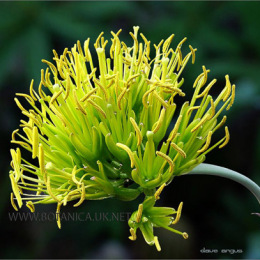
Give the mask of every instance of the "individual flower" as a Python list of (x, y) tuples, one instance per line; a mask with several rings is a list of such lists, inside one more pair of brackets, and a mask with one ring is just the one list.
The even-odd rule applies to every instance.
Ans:
[[(208, 84), (209, 70), (203, 65), (202, 72), (193, 83), (194, 93), (191, 101), (186, 101), (182, 87), (184, 80), (181, 75), (188, 61), (195, 62), (195, 49), (189, 45), (190, 52), (184, 56), (181, 50), (186, 38), (181, 41), (174, 50), (170, 45), (174, 35), (154, 46), (156, 56), (150, 57), (150, 43), (142, 33), (138, 35), (138, 27), (134, 27), (134, 33), (130, 32), (134, 45), (129, 47), (118, 38), (121, 31), (111, 33), (113, 37), (111, 47), (107, 49), (108, 42), (101, 32), (94, 45), (97, 55), (98, 65), (89, 48), (90, 39), (86, 39), (83, 48), (79, 41), (70, 50), (66, 48), (60, 56), (54, 51), (53, 63), (43, 60), (49, 67), (45, 70), (41, 70), (41, 80), (37, 90), (31, 82), (29, 94), (17, 94), (29, 103), (29, 109), (15, 97), (15, 102), (21, 110), (24, 117), (21, 121), (20, 128), (13, 132), (11, 142), (21, 148), (11, 149), (12, 158), (10, 176), (12, 188), (11, 203), (16, 210), (25, 204), (33, 212), (36, 204), (57, 203), (57, 221), (60, 228), (59, 211), (70, 201), (74, 201), (74, 207), (79, 206), (86, 200), (98, 200), (108, 198), (116, 198), (122, 200), (135, 200), (140, 194), (145, 193), (145, 200), (133, 214), (129, 220), (131, 239), (135, 241), (137, 228), (141, 230), (148, 244), (155, 245), (160, 250), (158, 239), (153, 233), (153, 227), (162, 227), (188, 238), (187, 233), (176, 230), (169, 226), (176, 223), (180, 220), (182, 202), (177, 209), (154, 206), (163, 188), (171, 182), (174, 177), (188, 173), (205, 160), (207, 153), (217, 147), (222, 148), (229, 142), (229, 132), (226, 126), (223, 138), (216, 142), (212, 141), (213, 134), (225, 124), (227, 117), (220, 114), (232, 106), (235, 96), (235, 85), (230, 84), (229, 75), (225, 76), (226, 84), (216, 99), (208, 93), (217, 81), (212, 79)], [(178, 95), (185, 101), (179, 111), (175, 102)], [(20, 149), (31, 154), (32, 160), (25, 160)], [(173, 127), (169, 126), (172, 121), (176, 122)]]

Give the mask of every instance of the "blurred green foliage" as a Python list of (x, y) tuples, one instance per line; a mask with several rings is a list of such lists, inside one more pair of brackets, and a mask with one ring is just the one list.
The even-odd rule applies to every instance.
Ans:
[[(121, 36), (124, 41), (129, 43), (131, 39), (128, 33), (134, 25), (139, 25), (141, 30), (152, 43), (156, 43), (174, 33), (175, 37), (172, 43), (176, 45), (184, 36), (188, 37), (188, 43), (183, 47), (188, 49), (188, 45), (198, 48), (195, 65), (188, 65), (185, 74), (185, 83), (183, 88), (189, 98), (192, 92), (192, 83), (204, 65), (211, 70), (210, 78), (218, 78), (216, 93), (225, 83), (224, 76), (229, 73), (231, 81), (237, 85), (237, 96), (235, 104), (228, 115), (228, 123), (231, 134), (230, 144), (221, 151), (216, 150), (208, 156), (207, 162), (231, 168), (248, 176), (260, 184), (260, 58), (260, 2), (170, 2), (148, 1), (136, 2), (132, 1), (52, 2), (0, 2), (0, 115), (1, 155), (0, 210), (1, 234), (5, 238), (0, 247), (0, 258), (171, 258), (222, 258), (237, 259), (245, 257), (255, 259), (260, 258), (259, 251), (260, 222), (258, 217), (249, 213), (259, 210), (259, 206), (252, 196), (243, 187), (229, 181), (212, 177), (189, 176), (176, 179), (165, 191), (159, 204), (176, 207), (180, 201), (184, 201), (183, 218), (178, 228), (187, 231), (190, 235), (189, 241), (185, 241), (171, 234), (160, 232), (162, 252), (158, 253), (146, 245), (140, 236), (134, 243), (127, 239), (128, 233), (126, 222), (62, 222), (62, 230), (58, 230), (55, 222), (10, 222), (7, 212), (13, 212), (9, 201), (10, 187), (8, 175), (10, 157), (9, 153), (11, 132), (18, 127), (20, 112), (13, 101), (16, 92), (27, 92), (32, 78), (38, 83), (40, 78), (40, 69), (45, 67), (41, 59), (52, 60), (52, 48), (61, 53), (65, 47), (72, 47), (77, 40), (83, 41), (90, 36), (92, 47), (96, 38), (102, 30), (109, 40), (111, 30), (123, 29)], [(124, 203), (113, 200), (85, 202), (83, 207), (75, 209), (70, 205), (62, 210), (66, 212), (130, 212), (136, 209), (138, 202)], [(211, 249), (243, 249), (243, 254), (203, 254), (199, 251), (204, 247)], [(55, 205), (37, 207), (38, 211), (55, 212)]]

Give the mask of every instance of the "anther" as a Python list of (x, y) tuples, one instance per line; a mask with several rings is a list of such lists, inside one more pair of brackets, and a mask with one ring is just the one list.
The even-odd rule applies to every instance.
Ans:
[(130, 235), (129, 238), (129, 239), (133, 241), (136, 240), (137, 236), (136, 238), (136, 234), (133, 228), (130, 228), (131, 237)]
[(165, 183), (161, 185), (157, 190), (154, 195), (155, 199), (158, 200), (161, 198), (159, 197), (164, 188), (165, 188), (166, 184)]
[(47, 176), (47, 183), (46, 184), (47, 190), (49, 194), (55, 201), (60, 202), (61, 202), (60, 199), (57, 198), (52, 191), (50, 183), (50, 178), (51, 177)]
[(34, 94), (33, 91), (33, 86), (34, 80), (32, 79), (30, 86), (30, 94), (33, 99), (35, 100), (33, 101), (37, 101), (37, 99)]
[(157, 251), (161, 251), (161, 248), (159, 243), (158, 238), (157, 236), (154, 236), (154, 241)]
[(186, 232), (183, 232), (182, 235), (184, 239), (188, 239), (189, 236), (188, 235)]
[(225, 109), (228, 110), (229, 110), (233, 104), (235, 99), (235, 85), (232, 85), (232, 93), (231, 100), (227, 108)]
[(210, 131), (207, 136), (206, 142), (204, 146), (199, 150), (198, 149), (197, 153), (201, 153), (205, 152), (208, 148), (210, 144), (212, 135), (212, 133), (214, 132)]
[(191, 131), (191, 133), (192, 133), (202, 126), (208, 119), (210, 116), (210, 114), (206, 114), (200, 121)]
[(116, 143), (116, 145), (127, 152), (129, 156), (131, 163), (131, 168), (133, 168), (135, 164), (135, 160), (133, 154), (133, 153), (130, 148), (125, 145), (120, 143)]
[(86, 113), (84, 109), (80, 104), (77, 98), (76, 90), (74, 88), (73, 93), (74, 99), (76, 103), (78, 109), (85, 115), (86, 115)]
[(57, 203), (56, 216), (57, 224), (59, 229), (61, 229), (61, 225), (60, 214), (60, 210), (62, 203)]
[(178, 145), (173, 142), (172, 141), (170, 145), (184, 158), (186, 158), (186, 154)]
[(165, 117), (166, 109), (163, 108), (161, 111), (158, 121), (157, 121), (152, 129), (152, 132), (155, 133), (159, 130), (163, 122)]
[(141, 145), (142, 141), (142, 135), (140, 130), (135, 120), (133, 119), (135, 118), (130, 117), (130, 120), (136, 132), (137, 137), (138, 141), (137, 142), (137, 146)]
[(229, 79), (229, 75), (226, 75), (225, 77), (226, 81), (226, 85), (225, 90), (226, 88), (225, 94), (223, 98), (224, 103), (228, 98), (231, 92), (231, 84)]
[(50, 101), (50, 104), (54, 104), (52, 103), (60, 96), (63, 91), (63, 89), (60, 89), (60, 91), (54, 93)]
[(27, 200), (26, 205), (30, 210), (32, 213), (35, 212), (35, 208), (33, 203), (31, 202), (33, 201), (28, 201)]
[(195, 62), (195, 51), (197, 51), (197, 49), (192, 49), (194, 48), (190, 45), (189, 44), (190, 51), (191, 49), (192, 57), (192, 64), (196, 63)]
[(14, 199), (14, 194), (11, 192), (10, 198), (11, 202), (11, 204), (16, 211), (18, 211), (18, 209), (15, 204)]
[(176, 217), (174, 221), (171, 223), (174, 224), (178, 223), (179, 220), (181, 216), (182, 206), (183, 208), (183, 202), (181, 202), (178, 207)]
[(195, 107), (190, 107), (187, 112), (187, 115), (189, 115), (192, 111), (200, 108), (200, 106), (193, 106)]
[(218, 80), (214, 79), (213, 79), (204, 90), (201, 94), (197, 95), (196, 98), (200, 98), (208, 94), (208, 93), (212, 87), (216, 82)]
[(170, 173), (172, 173), (174, 169), (174, 164), (171, 158), (167, 155), (159, 151), (156, 151), (156, 154), (161, 157), (167, 161), (170, 167), (169, 170)]
[(182, 116), (181, 114), (178, 118), (172, 131), (170, 134), (169, 139), (168, 137), (167, 142), (169, 142), (173, 140), (177, 134), (182, 118)]
[(143, 208), (143, 204), (139, 204), (139, 205), (136, 218), (136, 222), (139, 223), (140, 223), (142, 216)]
[(223, 142), (224, 143), (219, 146), (220, 149), (227, 145), (228, 141), (229, 143), (230, 137), (229, 131), (227, 125), (225, 128), (225, 141)]
[(37, 126), (36, 128), (34, 125), (33, 129), (33, 133), (32, 138), (33, 142), (32, 146), (33, 150), (32, 153), (32, 157), (33, 159), (37, 157), (38, 153), (39, 137)]
[(79, 201), (75, 204), (72, 206), (76, 207), (80, 205), (84, 202), (85, 198), (85, 187), (83, 182), (81, 186), (82, 186), (82, 188), (81, 197)]

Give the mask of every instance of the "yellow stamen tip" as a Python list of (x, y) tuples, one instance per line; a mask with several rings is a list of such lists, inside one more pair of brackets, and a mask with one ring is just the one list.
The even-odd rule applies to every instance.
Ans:
[(154, 241), (157, 251), (161, 251), (161, 247), (159, 243), (158, 238), (157, 236), (154, 236)]
[(189, 236), (188, 235), (186, 232), (183, 232), (182, 235), (184, 239), (188, 239)]

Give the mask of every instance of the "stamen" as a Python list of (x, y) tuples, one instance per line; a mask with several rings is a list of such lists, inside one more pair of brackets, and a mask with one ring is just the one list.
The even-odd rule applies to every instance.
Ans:
[(174, 164), (170, 157), (167, 155), (159, 151), (156, 151), (156, 154), (161, 157), (165, 159), (168, 163), (170, 167), (169, 170), (170, 173), (173, 173), (174, 168)]
[(173, 142), (172, 141), (170, 145), (184, 158), (186, 158), (186, 154), (178, 145)]
[(152, 128), (152, 132), (155, 133), (159, 130), (163, 122), (165, 117), (166, 109), (163, 108), (161, 111), (158, 121), (156, 122)]
[(81, 99), (80, 101), (83, 102), (89, 98), (92, 94), (96, 92), (97, 89), (95, 88), (92, 90)]
[(131, 81), (140, 75), (141, 74), (136, 74), (130, 77), (129, 78), (126, 83), (127, 88), (129, 86)]
[(12, 134), (12, 140), (15, 141), (16, 141), (15, 138), (15, 134), (19, 132), (19, 129), (17, 129), (13, 131)]
[(38, 92), (40, 96), (43, 100), (46, 100), (45, 95), (46, 94), (42, 91), (42, 87), (43, 83), (41, 82), (40, 82), (38, 90)]
[(78, 109), (85, 115), (86, 115), (86, 113), (84, 109), (80, 104), (77, 98), (76, 90), (74, 88), (73, 93), (74, 99), (76, 103)]
[(190, 45), (189, 44), (190, 51), (191, 49), (192, 57), (192, 64), (196, 63), (195, 62), (195, 51), (197, 51), (197, 49), (192, 49), (194, 48)]
[(182, 64), (182, 53), (180, 48), (177, 48), (176, 51), (177, 52), (178, 64), (177, 70), (178, 72)]
[(33, 203), (31, 202), (33, 201), (28, 201), (27, 200), (26, 205), (30, 210), (32, 213), (35, 212), (35, 208)]
[[(196, 79), (193, 85), (193, 87), (194, 89), (197, 85), (200, 79), (205, 75), (205, 71), (201, 73)], [(210, 72), (210, 70), (206, 70), (206, 73)], [(199, 86), (201, 87), (204, 85)]]
[(201, 94), (197, 95), (196, 98), (200, 98), (207, 95), (210, 90), (214, 84), (215, 84), (217, 80), (215, 79), (213, 79), (204, 90)]
[(133, 154), (133, 153), (129, 147), (125, 145), (120, 143), (116, 143), (116, 145), (124, 150), (128, 153), (131, 163), (131, 168), (133, 168), (135, 164), (135, 160)]
[(180, 115), (177, 120), (173, 129), (170, 134), (169, 138), (167, 139), (167, 143), (168, 142), (172, 141), (175, 137), (177, 133), (182, 119), (182, 115)]
[(158, 238), (157, 236), (154, 236), (154, 241), (157, 251), (161, 251), (161, 248), (159, 243)]
[(55, 66), (50, 62), (46, 60), (42, 59), (41, 61), (44, 63), (45, 63), (51, 68), (54, 75), (57, 75), (57, 70)]
[(178, 223), (179, 220), (181, 216), (182, 206), (183, 208), (183, 203), (182, 201), (179, 205), (178, 210), (177, 208), (177, 213), (176, 217), (172, 223), (170, 224), (174, 224)]
[(174, 36), (174, 34), (173, 34), (169, 37), (167, 38), (169, 39), (166, 39), (163, 45), (162, 51), (164, 52), (162, 53), (166, 53), (167, 52), (170, 45)]
[(101, 38), (104, 33), (105, 32), (101, 32), (97, 39), (96, 40), (95, 44), (94, 45), (95, 48), (97, 48), (101, 45), (100, 44), (99, 42)]
[(32, 79), (30, 86), (30, 93), (31, 97), (35, 100), (33, 101), (37, 101), (37, 99), (34, 95), (33, 90), (33, 86), (34, 80)]
[(196, 152), (198, 153), (202, 153), (207, 150), (210, 144), (212, 135), (212, 133), (214, 132), (210, 131), (207, 136), (206, 143), (205, 144), (201, 149)]
[(77, 46), (79, 54), (83, 57), (84, 57), (81, 45), (80, 41), (78, 39), (77, 44)]
[(206, 83), (207, 81), (207, 73), (211, 71), (210, 70), (206, 70), (205, 66), (204, 65), (202, 66), (204, 74), (204, 78), (202, 84), (203, 87)]
[(86, 60), (89, 61), (88, 50), (89, 52), (89, 43), (90, 39), (89, 37), (86, 41), (85, 39), (84, 46), (84, 51)]
[(200, 121), (191, 131), (191, 133), (192, 133), (202, 126), (208, 119), (210, 116), (210, 114), (206, 114)]
[(149, 94), (155, 90), (156, 88), (157, 87), (153, 87), (151, 88), (147, 91), (145, 92), (142, 98), (142, 102), (145, 108), (148, 108), (147, 101), (146, 100)]
[(189, 115), (192, 111), (200, 108), (200, 106), (193, 106), (195, 107), (190, 107), (187, 112), (187, 115)]
[(211, 101), (211, 113), (209, 119), (209, 120), (213, 118), (215, 114), (215, 107), (214, 102), (212, 97), (210, 101)]
[(60, 89), (60, 91), (54, 93), (50, 101), (50, 104), (54, 104), (52, 103), (60, 96), (63, 91), (63, 89)]
[(87, 100), (90, 104), (102, 114), (104, 118), (106, 118), (106, 114), (103, 109), (99, 106), (92, 100)]
[(139, 204), (138, 211), (137, 212), (136, 223), (140, 223), (142, 216), (143, 208), (143, 204)]
[(76, 207), (79, 206), (84, 202), (85, 198), (85, 187), (83, 182), (81, 186), (82, 186), (82, 188), (81, 197), (79, 201), (75, 204), (72, 206)]
[(154, 43), (155, 50), (156, 48), (156, 54), (157, 52), (162, 44), (163, 44), (164, 40), (161, 40), (159, 44), (156, 46)]
[(137, 124), (135, 120), (133, 119), (135, 118), (130, 117), (130, 120), (136, 132), (137, 137), (138, 141), (137, 142), (137, 146), (141, 145), (142, 141), (142, 135), (140, 129)]
[(47, 190), (49, 194), (55, 201), (60, 202), (61, 202), (60, 199), (57, 198), (52, 191), (50, 183), (50, 176), (47, 176), (47, 183), (46, 184)]
[(60, 210), (62, 203), (57, 203), (56, 216), (57, 224), (59, 229), (61, 229), (60, 213)]
[(18, 188), (16, 181), (15, 183), (14, 175), (12, 174), (9, 175), (11, 181), (12, 189), (17, 200), (19, 208), (21, 208), (23, 203), (22, 202), (21, 195), (20, 197), (20, 192)]
[(45, 169), (44, 158), (44, 152), (42, 144), (40, 142), (39, 147), (39, 154), (38, 158), (40, 170), (42, 176), (43, 176), (45, 184), (47, 181), (47, 177)]
[(229, 75), (226, 75), (225, 77), (226, 81), (226, 85), (225, 90), (226, 88), (225, 95), (223, 98), (224, 103), (228, 98), (231, 92), (231, 84), (229, 79)]
[(76, 176), (77, 170), (76, 171), (77, 167), (76, 165), (75, 165), (72, 172), (72, 178), (73, 182), (77, 184), (78, 185), (82, 185), (80, 184), (82, 183), (77, 180), (75, 174)]
[(155, 97), (159, 100), (164, 107), (167, 108), (169, 107), (169, 104), (164, 101), (161, 96), (158, 96), (160, 95), (156, 92), (158, 91), (154, 91), (153, 93)]
[(41, 69), (41, 82), (45, 87), (46, 85), (46, 84), (44, 76), (44, 71), (45, 70)]
[(225, 140), (222, 145), (219, 146), (220, 149), (227, 145), (227, 143), (228, 143), (230, 139), (230, 136), (227, 125), (225, 128)]
[(231, 100), (227, 108), (225, 109), (228, 110), (229, 110), (233, 104), (235, 99), (235, 85), (232, 85), (232, 93)]
[(104, 94), (106, 101), (108, 99), (108, 95), (106, 90), (104, 86), (100, 83), (101, 82), (96, 79), (94, 79), (93, 82), (97, 84), (100, 88)]
[(124, 88), (122, 92), (120, 94), (117, 101), (117, 104), (120, 110), (121, 110), (121, 101), (123, 97), (127, 90), (127, 88)]
[(183, 43), (187, 40), (187, 37), (184, 38), (184, 39), (180, 41), (176, 48), (176, 52), (177, 50), (177, 49), (181, 48)]
[(16, 211), (18, 211), (18, 209), (15, 204), (14, 199), (14, 195), (11, 191), (10, 201), (11, 199), (11, 204)]
[(214, 132), (218, 129), (222, 127), (225, 123), (227, 118), (228, 117), (224, 116), (219, 124), (214, 128)]
[(129, 239), (133, 241), (136, 240), (137, 236), (136, 238), (136, 234), (133, 228), (130, 228), (131, 237), (130, 235), (129, 238)]
[(33, 146), (32, 157), (33, 159), (37, 157), (38, 153), (39, 137), (38, 131), (37, 127), (33, 127), (33, 133), (32, 137), (33, 135), (32, 139), (33, 141), (32, 148)]
[(154, 195), (155, 199), (158, 200), (161, 198), (159, 197), (163, 189), (164, 189), (166, 185), (164, 182), (157, 190)]
[(183, 232), (182, 235), (184, 239), (188, 239), (188, 234), (185, 232)]
[(66, 90), (64, 98), (64, 100), (65, 102), (68, 97), (70, 93), (70, 77), (68, 76), (66, 80)]
[(23, 107), (17, 98), (14, 98), (14, 100), (21, 111), (25, 111), (26, 112), (25, 108)]

